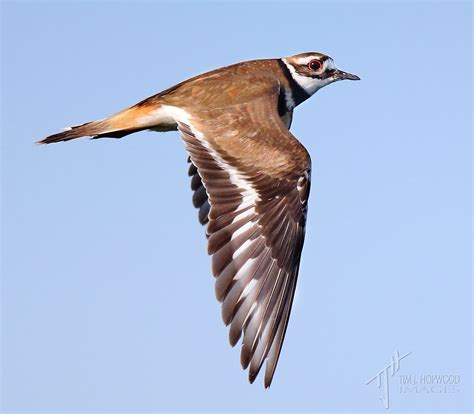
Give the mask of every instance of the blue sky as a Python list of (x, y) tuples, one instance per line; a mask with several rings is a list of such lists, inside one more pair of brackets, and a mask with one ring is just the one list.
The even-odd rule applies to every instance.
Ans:
[[(392, 352), (410, 353), (391, 380), (391, 410), (419, 411), (470, 410), (472, 357), (471, 256), (472, 6), (470, 2), (77, 2), (9, 2), (2, 3), (2, 135), (3, 175), (2, 392), (4, 411), (311, 411), (383, 411), (376, 384), (364, 384), (389, 363)], [(360, 75), (361, 82), (340, 82), (322, 90), (296, 110), (292, 130), (312, 155), (313, 167), (307, 234), (295, 303), (282, 355), (271, 390), (264, 391), (261, 377), (251, 386), (240, 366), (238, 349), (230, 348), (215, 296), (204, 234), (191, 203), (185, 151), (178, 134), (139, 133), (121, 140), (79, 141), (40, 148), (32, 143), (61, 128), (106, 116), (197, 73), (247, 59), (285, 56), (306, 51), (322, 51), (333, 57), (338, 68)], [(415, 376), (447, 374), (461, 378), (457, 391), (438, 393), (401, 393), (398, 382), (401, 374)]]

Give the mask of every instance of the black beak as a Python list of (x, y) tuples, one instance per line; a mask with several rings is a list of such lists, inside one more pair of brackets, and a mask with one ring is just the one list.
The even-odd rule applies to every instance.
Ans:
[(361, 78), (356, 75), (336, 69), (333, 74), (334, 78), (337, 80), (361, 80), (359, 79)]

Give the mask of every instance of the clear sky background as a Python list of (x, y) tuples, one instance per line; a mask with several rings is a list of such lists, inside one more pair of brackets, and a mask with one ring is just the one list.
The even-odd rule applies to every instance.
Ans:
[[(470, 2), (107, 2), (2, 2), (3, 290), (2, 302), (3, 408), (7, 411), (296, 411), (383, 411), (376, 384), (364, 384), (389, 363), (392, 352), (411, 353), (391, 380), (391, 410), (471, 410), (471, 250), (472, 6)], [(64, 127), (106, 116), (195, 74), (242, 60), (290, 55), (307, 51), (322, 51), (333, 57), (338, 67), (361, 76), (361, 82), (340, 82), (325, 88), (296, 110), (292, 130), (307, 148), (314, 162), (307, 233), (296, 299), (280, 362), (271, 390), (264, 391), (261, 377), (251, 386), (240, 366), (239, 350), (230, 348), (215, 296), (204, 234), (191, 203), (185, 151), (178, 134), (139, 133), (121, 140), (78, 141), (39, 148), (34, 142)], [(461, 377), (458, 392), (400, 394), (398, 375), (452, 374)]]

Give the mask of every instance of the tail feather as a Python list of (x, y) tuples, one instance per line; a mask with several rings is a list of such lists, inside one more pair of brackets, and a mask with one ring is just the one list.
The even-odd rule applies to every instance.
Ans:
[(68, 128), (61, 132), (49, 136), (37, 142), (40, 144), (48, 144), (71, 140), (82, 137), (87, 136), (95, 138), (101, 138), (105, 137), (120, 138), (132, 133), (151, 128), (159, 123), (157, 117), (153, 115), (157, 113), (160, 107), (158, 104), (153, 106), (134, 106), (118, 113), (108, 118), (86, 123)]
[(88, 122), (84, 124), (70, 127), (61, 132), (51, 135), (38, 142), (40, 144), (47, 144), (56, 143), (64, 141), (67, 141), (85, 136), (95, 136), (99, 134), (104, 128), (100, 124), (101, 121), (96, 121), (92, 122)]

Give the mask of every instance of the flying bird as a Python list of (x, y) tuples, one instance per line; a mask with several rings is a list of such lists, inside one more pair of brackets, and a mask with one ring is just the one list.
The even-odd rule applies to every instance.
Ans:
[(212, 257), (212, 273), (216, 280), (215, 289), (217, 298), (222, 304), (222, 317), (229, 330), (229, 341), (233, 347), (241, 340), (241, 364), (244, 369), (249, 368), (249, 382), (253, 382), (266, 361), (264, 383), (266, 389), (271, 384), (282, 347), (294, 296), (304, 239), (311, 171), (311, 161), (307, 149), (289, 132), (294, 108), (325, 86), (340, 80), (360, 80), (358, 76), (337, 69), (332, 58), (320, 53), (310, 52), (279, 59), (252, 60), (217, 69), (186, 80), (109, 117), (75, 126), (41, 140), (42, 145), (89, 136), (94, 139), (107, 137), (118, 138), (143, 130), (164, 132), (179, 130), (187, 150), (194, 206), (199, 210), (199, 222), (207, 227), (208, 252)]

